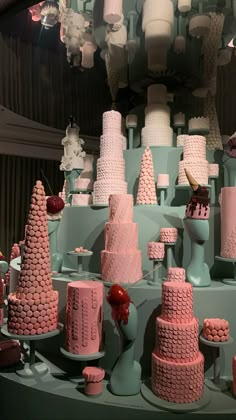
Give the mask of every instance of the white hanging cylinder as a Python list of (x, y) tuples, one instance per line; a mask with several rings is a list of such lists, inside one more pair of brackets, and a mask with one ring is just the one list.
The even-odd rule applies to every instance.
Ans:
[(182, 13), (186, 13), (190, 11), (192, 6), (191, 1), (192, 0), (178, 0), (178, 10)]
[(122, 0), (104, 0), (104, 6), (103, 15), (104, 21), (108, 23), (108, 24), (112, 24), (112, 25), (120, 21), (122, 18), (123, 13), (122, 12), (123, 4)]
[(174, 9), (173, 4), (171, 0), (145, 0), (143, 8), (142, 28), (145, 33), (146, 29), (146, 26), (150, 23), (154, 21), (162, 21), (167, 22), (171, 25), (173, 25), (174, 19)]

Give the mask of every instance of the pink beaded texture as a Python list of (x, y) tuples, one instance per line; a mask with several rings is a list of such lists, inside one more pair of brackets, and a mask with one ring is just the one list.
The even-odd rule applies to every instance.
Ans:
[(206, 319), (204, 320), (203, 329), (203, 334), (204, 338), (210, 341), (217, 342), (224, 342), (229, 340), (229, 324), (227, 320), (216, 318), (209, 318), (211, 319)]

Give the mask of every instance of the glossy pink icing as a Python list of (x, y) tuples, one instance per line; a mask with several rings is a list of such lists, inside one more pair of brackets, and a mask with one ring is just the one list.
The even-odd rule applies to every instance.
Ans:
[(236, 199), (236, 187), (225, 187), (221, 189), (221, 251), (220, 255), (225, 258), (236, 258), (236, 221), (235, 217)]
[(147, 254), (149, 259), (164, 259), (165, 253), (165, 247), (164, 243), (158, 242), (149, 242), (147, 245)]
[(224, 342), (229, 340), (229, 324), (227, 320), (216, 318), (210, 318), (208, 319), (204, 319), (203, 330), (203, 334), (204, 338), (210, 341), (219, 342)]
[(186, 278), (186, 276), (185, 269), (178, 267), (169, 267), (167, 271), (167, 281), (178, 282), (185, 282)]
[(69, 352), (75, 354), (92, 354), (101, 351), (102, 341), (103, 306), (104, 291), (104, 287), (102, 283), (86, 280), (70, 282), (67, 287), (66, 321), (66, 347)]
[(136, 204), (142, 205), (153, 204), (157, 204), (156, 187), (155, 188), (154, 171), (153, 164), (152, 155), (151, 151), (149, 147), (147, 147), (144, 152), (142, 157), (140, 174), (139, 181), (137, 197)]
[(20, 274), (18, 280), (17, 288), (15, 293), (11, 293), (8, 297), (8, 331), (14, 334), (27, 335), (43, 334), (52, 331), (57, 328), (58, 320), (58, 292), (53, 290), (50, 266), (50, 258), (45, 191), (41, 181), (37, 181), (32, 193), (31, 202), (26, 231), (24, 251)]
[(160, 242), (167, 243), (175, 243), (177, 240), (178, 234), (178, 230), (175, 228), (161, 228), (160, 231)]

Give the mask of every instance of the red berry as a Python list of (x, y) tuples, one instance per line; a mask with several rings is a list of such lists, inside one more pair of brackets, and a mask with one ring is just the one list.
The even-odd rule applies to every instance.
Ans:
[(65, 204), (61, 197), (54, 195), (47, 198), (47, 212), (53, 214), (59, 213), (62, 209), (63, 210)]
[(112, 285), (109, 291), (109, 295), (107, 296), (107, 300), (110, 305), (122, 305), (126, 303), (130, 303), (130, 297), (125, 289), (120, 286), (121, 285), (115, 284), (113, 285)]

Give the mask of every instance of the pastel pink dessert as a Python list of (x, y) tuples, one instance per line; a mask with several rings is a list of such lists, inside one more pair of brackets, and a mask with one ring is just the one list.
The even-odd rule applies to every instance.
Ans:
[(158, 242), (150, 242), (148, 243), (147, 252), (148, 258), (152, 260), (153, 259), (157, 259), (161, 260), (164, 259), (165, 253), (165, 247), (164, 243)]
[[(182, 276), (180, 276), (180, 281), (167, 281), (162, 284), (162, 311), (160, 316), (156, 318), (156, 341), (155, 348), (152, 354), (152, 391), (160, 398), (175, 403), (190, 403), (201, 399), (203, 395), (204, 385), (204, 357), (199, 351), (198, 343), (199, 329), (198, 321), (193, 315), (193, 287), (191, 284), (184, 282)], [(173, 272), (172, 270), (168, 272), (170, 277)]]
[(169, 267), (167, 271), (167, 281), (172, 282), (185, 282), (186, 278), (186, 276), (185, 269), (177, 267)]
[(105, 226), (105, 249), (101, 253), (101, 276), (103, 281), (114, 283), (134, 283), (142, 278), (142, 252), (138, 248), (138, 227), (136, 223), (133, 223), (133, 195), (120, 195), (112, 194), (109, 198), (109, 221)]
[(103, 309), (104, 287), (102, 283), (86, 280), (75, 281), (68, 284), (67, 289), (66, 318), (66, 348), (70, 353), (77, 354), (91, 354), (99, 352), (102, 346), (103, 316)]
[(187, 170), (185, 170), (188, 180), (193, 191), (192, 197), (186, 207), (186, 210), (185, 215), (187, 218), (198, 219), (202, 220), (209, 219), (210, 211), (210, 205), (209, 192), (206, 187), (201, 187), (198, 183), (191, 175)]
[(175, 243), (177, 242), (178, 234), (178, 230), (175, 228), (161, 228), (160, 231), (160, 242), (167, 243)]
[(219, 342), (223, 342), (228, 341), (230, 336), (229, 333), (229, 324), (227, 320), (216, 318), (212, 318), (208, 319), (204, 319), (203, 330), (203, 334), (204, 338), (210, 341)]
[(225, 187), (221, 189), (221, 250), (220, 255), (225, 258), (236, 258), (236, 222), (235, 217), (236, 195), (236, 187)]
[(89, 367), (84, 368), (82, 372), (83, 377), (84, 375), (85, 381), (85, 394), (91, 396), (96, 396), (101, 394), (103, 390), (103, 381), (105, 374), (105, 373), (104, 369), (96, 367), (92, 367), (87, 366)]
[(8, 331), (13, 334), (24, 335), (26, 336), (46, 333), (55, 330), (58, 324), (58, 292), (53, 290), (50, 265), (50, 256), (47, 219), (46, 198), (44, 188), (41, 181), (37, 181), (32, 193), (31, 202), (25, 238), (25, 242), (20, 274), (18, 280), (17, 288), (15, 293), (10, 293), (8, 297)]
[(234, 397), (236, 398), (236, 356), (235, 354), (232, 360), (232, 367), (233, 381), (232, 392)]
[(169, 185), (169, 174), (158, 174), (157, 179), (157, 186), (160, 187), (168, 187)]
[(20, 361), (21, 355), (21, 349), (20, 342), (16, 340), (8, 340), (4, 341), (0, 341), (0, 368), (10, 366), (16, 364)]
[(136, 204), (141, 205), (146, 205), (150, 204), (152, 205), (157, 204), (156, 187), (155, 188), (154, 172), (152, 155), (151, 151), (149, 147), (147, 147), (144, 152), (142, 157), (140, 174), (139, 181), (137, 197)]

